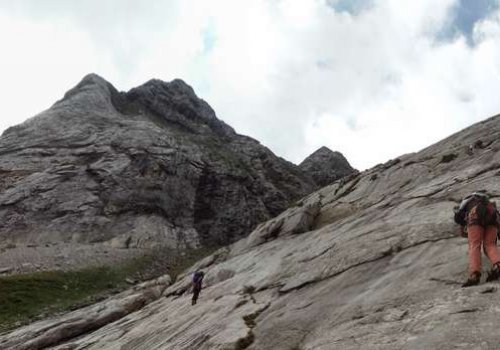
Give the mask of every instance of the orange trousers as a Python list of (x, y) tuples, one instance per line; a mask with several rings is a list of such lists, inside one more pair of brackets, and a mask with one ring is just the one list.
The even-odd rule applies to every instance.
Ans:
[(497, 226), (489, 226), (485, 228), (478, 225), (471, 225), (467, 227), (468, 236), (469, 270), (471, 274), (474, 272), (481, 272), (481, 246), (483, 246), (484, 252), (492, 264), (500, 262), (500, 253), (496, 246), (497, 232)]

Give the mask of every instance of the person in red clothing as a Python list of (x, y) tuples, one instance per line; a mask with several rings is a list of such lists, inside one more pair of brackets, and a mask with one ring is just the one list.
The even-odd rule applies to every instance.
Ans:
[(474, 192), (473, 194), (464, 198), (454, 216), (455, 222), (467, 227), (469, 263), (469, 277), (462, 287), (467, 287), (479, 284), (481, 276), (481, 245), (492, 265), (492, 269), (488, 274), (486, 281), (492, 281), (500, 278), (500, 252), (497, 247), (497, 235), (499, 219), (499, 215), (495, 203), (490, 201), (487, 195), (482, 192)]

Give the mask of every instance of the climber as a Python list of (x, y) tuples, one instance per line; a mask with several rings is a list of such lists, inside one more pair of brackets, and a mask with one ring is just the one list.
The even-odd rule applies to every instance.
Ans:
[(500, 253), (496, 246), (499, 215), (495, 203), (489, 200), (489, 197), (483, 192), (475, 192), (464, 198), (455, 212), (454, 219), (456, 223), (466, 227), (468, 240), (469, 268), (469, 277), (461, 287), (467, 287), (479, 284), (481, 276), (481, 244), (485, 253), (493, 266), (486, 279), (487, 282), (495, 280), (500, 277)]
[(195, 305), (196, 303), (202, 288), (202, 283), (204, 276), (204, 272), (202, 271), (197, 271), (193, 274), (192, 279), (192, 290), (193, 294), (192, 299), (192, 305)]

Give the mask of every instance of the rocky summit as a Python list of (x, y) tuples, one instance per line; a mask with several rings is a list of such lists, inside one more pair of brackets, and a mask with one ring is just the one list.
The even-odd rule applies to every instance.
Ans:
[(0, 138), (0, 267), (17, 268), (28, 260), (28, 265), (54, 269), (61, 265), (79, 267), (88, 262), (107, 263), (156, 246), (166, 246), (176, 249), (222, 246), (234, 242), (247, 234), (259, 223), (278, 215), (296, 200), (318, 188), (313, 178), (297, 166), (277, 156), (254, 139), (237, 134), (232, 128), (217, 118), (211, 107), (194, 93), (193, 89), (181, 80), (167, 82), (152, 80), (127, 92), (118, 92), (111, 84), (95, 74), (90, 74), (49, 109), (20, 125), (7, 129)]
[(316, 183), (322, 187), (328, 185), (337, 180), (343, 177), (357, 173), (357, 170), (351, 167), (351, 166), (345, 157), (339, 152), (335, 152), (326, 147), (321, 147), (305, 159), (299, 166), (305, 173), (310, 175)]
[[(500, 115), (468, 128), (417, 153), (404, 155), (368, 170), (337, 181), (305, 197), (280, 215), (259, 225), (248, 237), (218, 251), (195, 264), (170, 286), (167, 278), (163, 283), (154, 282), (94, 306), (32, 324), (0, 337), (0, 349), (145, 349), (191, 350), (196, 349), (308, 350), (409, 349), (498, 349), (500, 342), (498, 328), (500, 296), (500, 282), (483, 283), (471, 288), (459, 288), (467, 273), (467, 240), (458, 235), (452, 211), (464, 196), (474, 191), (485, 190), (497, 201), (500, 196)], [(189, 293), (190, 273), (201, 268), (206, 274), (204, 287), (197, 305), (191, 306)]]

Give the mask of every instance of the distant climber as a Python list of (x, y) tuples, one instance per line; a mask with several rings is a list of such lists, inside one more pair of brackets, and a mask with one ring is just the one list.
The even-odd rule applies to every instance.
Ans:
[(500, 277), (500, 252), (496, 246), (499, 220), (499, 215), (495, 203), (489, 200), (488, 195), (483, 192), (475, 192), (464, 198), (455, 212), (454, 219), (456, 223), (466, 227), (468, 240), (469, 270), (469, 277), (461, 287), (467, 287), (476, 285), (480, 283), (481, 273), (481, 246), (483, 246), (484, 251), (493, 266), (486, 279), (487, 282), (495, 280)]
[(192, 281), (192, 294), (193, 292), (192, 301), (192, 305), (196, 304), (200, 293), (202, 288), (202, 284), (204, 276), (204, 272), (202, 271), (197, 271), (193, 274)]

